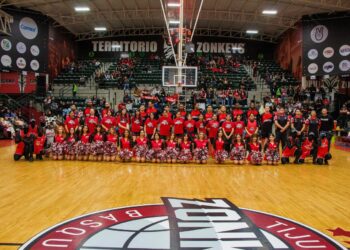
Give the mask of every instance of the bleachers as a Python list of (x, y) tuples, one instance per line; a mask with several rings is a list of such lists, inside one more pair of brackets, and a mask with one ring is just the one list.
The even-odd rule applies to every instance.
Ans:
[(295, 86), (299, 84), (299, 83), (293, 76), (290, 72), (281, 68), (276, 62), (269, 60), (260, 60), (258, 66), (258, 72), (261, 78), (265, 79), (267, 71), (271, 74), (273, 74), (272, 73), (281, 75), (284, 74), (286, 81), (280, 81), (282, 80), (277, 81), (277, 85), (291, 85)]

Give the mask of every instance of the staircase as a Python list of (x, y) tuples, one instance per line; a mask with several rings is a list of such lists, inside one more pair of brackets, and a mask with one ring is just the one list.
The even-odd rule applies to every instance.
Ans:
[(253, 77), (253, 70), (251, 66), (245, 65), (244, 66), (245, 70), (249, 73), (248, 74), (254, 82), (256, 86), (256, 88), (257, 89), (248, 91), (248, 100), (254, 100), (258, 102), (262, 102), (264, 97), (270, 95), (270, 91), (269, 86), (266, 85), (265, 80), (260, 77), (260, 75), (256, 76), (258, 77)]

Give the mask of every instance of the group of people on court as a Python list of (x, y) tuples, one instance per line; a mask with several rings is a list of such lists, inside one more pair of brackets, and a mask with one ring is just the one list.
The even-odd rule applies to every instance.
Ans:
[(242, 164), (247, 163), (258, 165), (265, 163), (275, 165), (281, 162), (285, 164), (293, 161), (298, 164), (304, 163), (309, 156), (315, 164), (327, 164), (331, 156), (329, 152), (332, 133), (334, 126), (332, 117), (327, 113), (327, 109), (323, 109), (321, 114), (317, 115), (315, 111), (306, 114), (297, 109), (292, 114), (288, 114), (282, 106), (275, 113), (271, 113), (269, 107), (265, 107), (264, 113), (260, 114), (253, 106), (246, 111), (237, 106), (229, 113), (225, 106), (221, 106), (216, 113), (210, 105), (203, 113), (196, 104), (192, 111), (188, 112), (181, 106), (174, 116), (170, 111), (169, 106), (165, 106), (161, 115), (150, 103), (147, 108), (143, 105), (131, 116), (124, 107), (115, 115), (108, 104), (100, 113), (100, 118), (92, 107), (87, 107), (79, 119), (76, 111), (71, 111), (62, 125), (56, 127), (53, 143), (47, 149), (45, 132), (32, 121), (30, 125), (17, 133), (16, 140), (18, 144), (15, 154), (15, 160), (19, 160), (24, 155), (26, 159), (33, 160), (33, 153), (40, 160), (45, 153), (55, 160), (62, 160), (127, 161), (148, 162), (187, 163), (191, 162), (206, 163), (209, 157), (213, 158), (217, 164), (230, 160), (235, 164)]

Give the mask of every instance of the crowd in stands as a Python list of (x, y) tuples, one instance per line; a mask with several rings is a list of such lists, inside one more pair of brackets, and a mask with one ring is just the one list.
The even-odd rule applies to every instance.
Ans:
[(22, 115), (20, 110), (12, 110), (2, 103), (0, 105), (0, 139), (12, 139), (15, 137), (15, 133), (16, 129), (21, 128), (22, 128), (24, 124), (26, 124), (24, 117)]
[(101, 63), (99, 60), (90, 60), (86, 61), (78, 61), (74, 62), (74, 61), (68, 64), (64, 67), (63, 66), (61, 74), (62, 73), (70, 73), (70, 74), (83, 72), (87, 69), (91, 68), (92, 67), (99, 67)]

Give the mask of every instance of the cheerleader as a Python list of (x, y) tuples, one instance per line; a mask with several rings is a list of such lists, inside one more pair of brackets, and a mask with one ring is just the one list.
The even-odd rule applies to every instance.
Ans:
[(231, 115), (227, 114), (226, 119), (222, 124), (221, 128), (222, 128), (224, 136), (225, 142), (225, 148), (228, 152), (230, 150), (230, 146), (232, 142), (232, 138), (234, 133), (234, 124), (231, 120)]
[(184, 125), (185, 121), (182, 117), (180, 112), (178, 112), (176, 113), (176, 117), (173, 121), (174, 126), (173, 127), (173, 132), (177, 138), (181, 138), (184, 133)]
[(102, 111), (105, 111), (106, 115), (102, 118), (101, 123), (102, 127), (104, 130), (105, 131), (110, 131), (108, 130), (112, 127), (115, 127), (116, 125), (116, 119), (112, 116), (112, 112), (111, 109), (106, 110), (108, 111), (104, 110)]
[(236, 120), (234, 123), (234, 137), (237, 137), (235, 136), (240, 135), (242, 138), (245, 128), (245, 124), (243, 120), (242, 122), (242, 117), (241, 115), (237, 115)]
[(241, 165), (245, 162), (244, 161), (246, 155), (246, 151), (245, 146), (242, 140), (242, 136), (238, 134), (237, 134), (235, 138), (235, 141), (232, 149), (230, 155), (230, 159), (233, 160), (234, 164), (238, 164)]
[(181, 150), (178, 157), (178, 162), (183, 163), (189, 163), (192, 159), (191, 146), (191, 142), (188, 135), (186, 134), (184, 134), (183, 140), (178, 144), (180, 144), (180, 148)]
[(103, 157), (104, 161), (115, 161), (117, 153), (117, 149), (118, 135), (117, 135), (114, 127), (110, 127), (108, 131), (108, 134), (105, 139), (104, 146), (104, 155)]
[(220, 127), (220, 123), (217, 120), (217, 116), (218, 115), (214, 114), (211, 119), (207, 124), (206, 127), (207, 127), (208, 135), (211, 145), (214, 145), (216, 136), (217, 136)]
[(200, 114), (199, 117), (198, 122), (197, 120), (195, 127), (196, 125), (196, 131), (198, 135), (201, 131), (202, 132), (206, 135), (207, 134), (206, 131), (205, 123), (203, 114)]
[(317, 151), (317, 155), (316, 162), (318, 165), (324, 165), (322, 164), (328, 165), (328, 160), (330, 160), (332, 156), (331, 155), (328, 150), (329, 146), (329, 142), (325, 133), (321, 133), (320, 135), (320, 139), (318, 143)]
[(141, 129), (140, 135), (137, 139), (133, 139), (136, 144), (134, 147), (134, 153), (137, 162), (145, 162), (146, 156), (146, 154), (148, 150), (148, 141), (144, 131), (142, 130)]
[(310, 133), (307, 137), (302, 140), (301, 146), (301, 150), (298, 150), (296, 156), (295, 162), (298, 164), (301, 164), (305, 162), (305, 158), (309, 156), (312, 156), (313, 158), (313, 163), (317, 162), (316, 161), (316, 157), (314, 143), (314, 134), (312, 133)]
[(55, 160), (62, 160), (64, 157), (64, 148), (65, 134), (63, 126), (59, 126), (57, 129), (57, 132), (54, 138), (54, 143), (52, 144), (51, 151), (51, 155), (54, 161)]
[(205, 135), (202, 131), (198, 134), (198, 138), (194, 140), (194, 144), (196, 148), (195, 147), (194, 153), (194, 157), (197, 163), (199, 164), (203, 164), (207, 163), (208, 155), (208, 149), (207, 147), (208, 141), (205, 137)]
[(146, 155), (146, 159), (154, 163), (156, 162), (159, 163), (166, 160), (166, 157), (165, 152), (163, 149), (163, 142), (161, 139), (159, 134), (157, 133), (155, 133), (154, 137), (154, 141), (153, 139), (150, 144), (151, 148), (147, 151)]
[(90, 139), (91, 145), (90, 156), (92, 160), (97, 161), (102, 161), (104, 152), (104, 137), (102, 133), (102, 127), (101, 125), (97, 125), (95, 132), (95, 134), (91, 135)]
[(247, 139), (251, 138), (252, 135), (257, 134), (257, 133), (259, 129), (258, 124), (255, 117), (253, 113), (251, 113), (247, 122), (247, 124), (245, 128), (245, 138)]
[(268, 143), (265, 144), (265, 149), (264, 147), (265, 155), (265, 159), (269, 165), (278, 165), (278, 164), (280, 157), (279, 153), (279, 149), (278, 145), (275, 140), (275, 136), (272, 134), (270, 134)]
[(43, 131), (42, 127), (39, 127), (37, 136), (34, 141), (34, 154), (36, 155), (36, 159), (39, 160), (43, 160), (42, 156), (44, 155), (44, 149), (46, 142), (46, 137), (43, 133)]
[(184, 123), (184, 126), (185, 132), (190, 138), (192, 140), (194, 139), (195, 133), (195, 129), (196, 121), (192, 119), (192, 115), (190, 114), (187, 115), (187, 119)]
[(119, 135), (123, 135), (125, 130), (129, 130), (129, 117), (127, 113), (127, 111), (124, 107), (121, 112), (119, 116), (118, 116), (116, 120), (116, 125), (117, 123)]
[(221, 129), (218, 131), (217, 138), (214, 145), (215, 153), (215, 157), (216, 163), (221, 164), (219, 163), (224, 163), (225, 161), (228, 157), (228, 153), (224, 148), (225, 142), (223, 138), (223, 132)]
[(175, 134), (171, 134), (170, 138), (169, 139), (166, 143), (166, 154), (167, 162), (170, 163), (176, 163), (179, 153), (179, 152), (177, 148), (177, 140)]
[(150, 113), (149, 116), (150, 117), (146, 119), (144, 129), (147, 136), (148, 140), (150, 140), (154, 138), (154, 134), (156, 133), (157, 127), (158, 122), (157, 121), (155, 118), (155, 117), (154, 113)]
[(76, 138), (75, 129), (72, 127), (70, 127), (68, 133), (69, 133), (66, 138), (65, 141), (65, 147), (64, 152), (66, 161), (67, 160), (75, 160), (76, 154)]
[(142, 116), (141, 118), (140, 111), (136, 110), (135, 115), (132, 117), (131, 122), (131, 129), (133, 140), (134, 142), (140, 135), (140, 133), (142, 129), (143, 123)]
[(77, 151), (77, 156), (78, 160), (88, 160), (89, 156), (90, 148), (90, 135), (89, 130), (87, 125), (84, 125), (78, 142), (77, 143), (76, 149)]
[(125, 130), (122, 138), (120, 139), (119, 144), (120, 144), (119, 149), (119, 153), (118, 153), (120, 160), (124, 162), (129, 161), (131, 161), (133, 155), (132, 148), (132, 143), (130, 137), (130, 132), (127, 130)]
[[(286, 144), (282, 150), (281, 163), (284, 164), (290, 163), (290, 157), (294, 157), (296, 156), (298, 152), (298, 148), (296, 142), (296, 133), (294, 133), (294, 139), (293, 136), (289, 136), (287, 139), (287, 140)], [(296, 163), (296, 159), (295, 157), (295, 162), (293, 163)]]
[(256, 165), (261, 165), (263, 158), (262, 151), (262, 147), (258, 140), (258, 136), (257, 134), (253, 134), (251, 137), (251, 141), (247, 144), (247, 150), (249, 153), (247, 159), (251, 164)]

